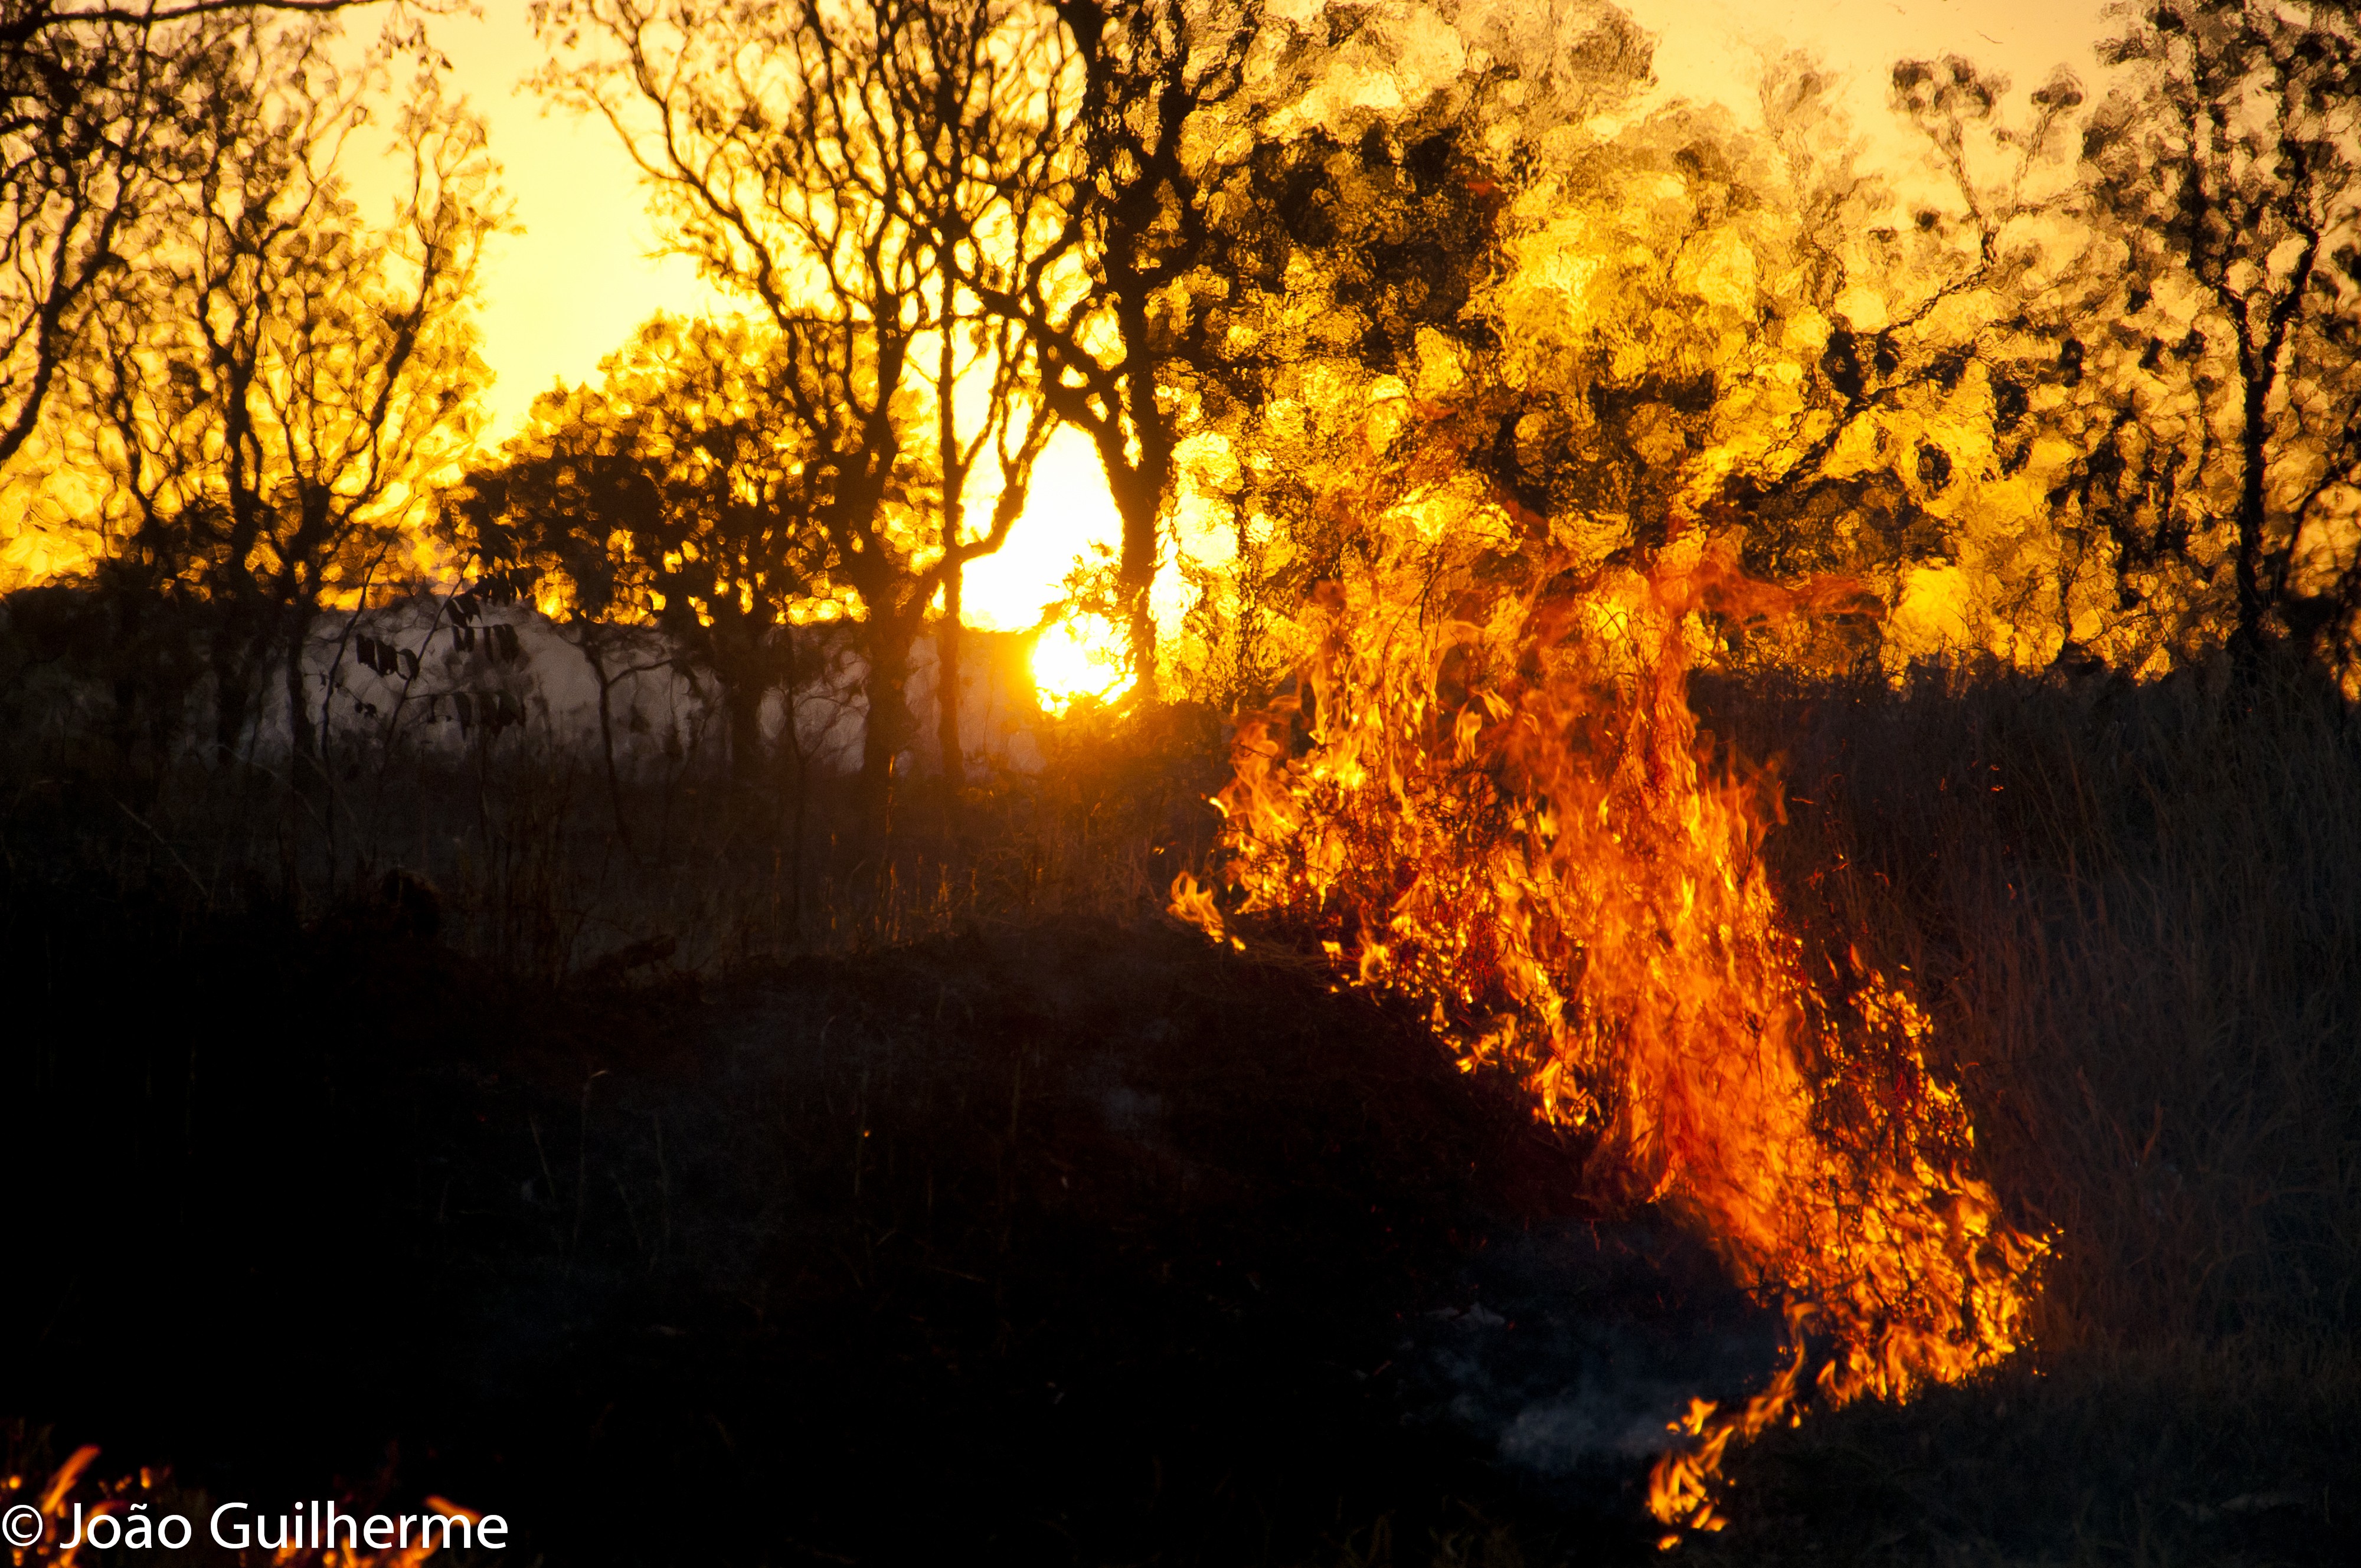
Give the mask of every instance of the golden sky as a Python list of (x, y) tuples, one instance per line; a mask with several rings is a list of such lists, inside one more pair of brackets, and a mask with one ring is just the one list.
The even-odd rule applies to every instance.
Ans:
[[(488, 261), (481, 323), (484, 356), (497, 378), (489, 396), (493, 442), (513, 430), (539, 391), (595, 377), (598, 361), (657, 309), (696, 313), (732, 308), (697, 280), (686, 260), (663, 255), (635, 171), (605, 126), (547, 108), (522, 82), (544, 58), (527, 19), (527, 0), (482, 0), (480, 16), (435, 19), (431, 35), (452, 64), (451, 82), (487, 119), (521, 231), (498, 242)], [(1903, 151), (1883, 107), (1886, 75), (1895, 59), (1960, 53), (2008, 74), (2021, 93), (2063, 63), (2100, 86), (2091, 44), (2108, 28), (2103, 0), (1624, 0), (1623, 7), (1655, 36), (1659, 97), (1724, 102), (1748, 118), (1756, 63), (1790, 47), (1816, 53), (1844, 81), (1856, 124), (1890, 151)], [(1090, 541), (1112, 542), (1116, 523), (1089, 444), (1067, 431), (1052, 445), (1036, 479), (1034, 502), (1003, 554), (972, 567), (967, 593), (971, 620), (1012, 628), (1030, 624)], [(393, 172), (366, 163), (372, 137), (364, 132), (352, 174), (362, 203), (376, 208), (390, 199)], [(0, 576), (39, 575), (25, 548), (41, 542), (29, 534), (0, 543)], [(1387, 11), (1428, 13), (1458, 9), (1459, 0), (1384, 0)], [(1591, 0), (1511, 0), (1580, 14)], [(364, 12), (348, 27), (357, 43), (375, 31)], [(1279, 7), (1316, 5), (1316, 0), (1274, 0)]]
[[(483, 321), (486, 356), (500, 377), (491, 395), (498, 428), (511, 429), (536, 394), (555, 380), (592, 377), (598, 359), (656, 308), (697, 312), (717, 303), (683, 259), (654, 256), (659, 241), (644, 213), (635, 174), (604, 126), (551, 111), (518, 83), (543, 58), (526, 19), (526, 0), (483, 0), (482, 17), (437, 20), (433, 37), (453, 63), (455, 82), (486, 117), (525, 233), (506, 241), (492, 258)], [(1624, 0), (1624, 8), (1658, 37), (1657, 72), (1664, 94), (1746, 104), (1752, 95), (1748, 74), (1762, 50), (1782, 42), (1817, 52), (1852, 83), (1855, 110), (1866, 130), (1882, 119), (1884, 73), (1900, 56), (1959, 52), (2011, 72), (2020, 89), (2034, 86), (2060, 60), (2092, 77), (2090, 45), (2104, 26), (2095, 0)]]
[[(595, 376), (598, 360), (652, 313), (729, 310), (681, 258), (663, 257), (633, 170), (605, 126), (549, 109), (520, 82), (543, 59), (526, 18), (526, 0), (483, 0), (481, 17), (437, 20), (432, 35), (454, 65), (454, 82), (486, 117), (523, 232), (502, 242), (490, 259), (483, 313), (484, 355), (499, 378), (490, 392), (494, 438), (512, 429), (540, 390)], [(1885, 74), (1896, 58), (1960, 53), (2011, 74), (2019, 91), (2037, 85), (2060, 61), (2092, 80), (2092, 41), (2104, 30), (2102, 0), (1623, 0), (1624, 8), (1657, 37), (1656, 71), (1663, 96), (1723, 101), (1743, 113), (1752, 100), (1754, 62), (1785, 46), (1817, 52), (1849, 84), (1851, 105), (1864, 133), (1883, 128)], [(967, 598), (980, 619), (1014, 626), (1030, 621), (1089, 538), (1112, 539), (1115, 520), (1088, 445), (1069, 433), (1056, 444), (1037, 485), (1036, 503), (1002, 557), (974, 567)]]
[(1623, 8), (1657, 37), (1656, 72), (1667, 93), (1741, 104), (1752, 102), (1747, 73), (1765, 48), (1797, 48), (1817, 55), (1850, 83), (1851, 107), (1864, 132), (1882, 128), (1888, 73), (1895, 60), (1959, 54), (2007, 74), (2019, 93), (2036, 87), (2061, 62), (2093, 85), (2098, 73), (2092, 45), (2109, 31), (2106, 0), (1622, 0)]

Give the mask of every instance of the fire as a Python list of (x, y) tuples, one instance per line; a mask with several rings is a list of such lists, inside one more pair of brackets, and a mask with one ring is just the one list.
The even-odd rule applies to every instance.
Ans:
[(1408, 530), (1353, 580), (1323, 589), (1299, 694), (1239, 723), (1233, 780), (1222, 793), (1224, 899), (1183, 875), (1172, 909), (1223, 940), (1238, 916), (1295, 943), (1322, 945), (1358, 982), (1415, 999), (1464, 1067), (1503, 1066), (1527, 1083), (1542, 1116), (1591, 1132), (1594, 1179), (1624, 1201), (1664, 1203), (1708, 1236), (1736, 1276), (1786, 1306), (1795, 1361), (1740, 1409), (1695, 1404), (1651, 1482), (1657, 1518), (1687, 1530), (1720, 1528), (1711, 1485), (1727, 1447), (1819, 1402), (1893, 1398), (1995, 1365), (2021, 1343), (2045, 1242), (2010, 1228), (1990, 1185), (1973, 1173), (1973, 1130), (1958, 1091), (1928, 1069), (1929, 1019), (1912, 996), (1850, 953), (1815, 961), (1778, 905), (1757, 851), (1782, 808), (1769, 778), (1716, 771), (1686, 699), (1686, 674), (1705, 644), (1701, 611), (1776, 620), (1857, 598), (1849, 584), (1782, 591), (1739, 571), (1736, 537), (1686, 533), (1645, 568), (1556, 563), (1542, 571), (1465, 529)]
[(1076, 613), (1044, 629), (1035, 642), (1030, 666), (1037, 696), (1043, 709), (1053, 716), (1061, 716), (1081, 700), (1104, 700), (1113, 696), (1126, 684), (1129, 674), (1122, 630), (1101, 616)]
[[(5, 1539), (14, 1568), (42, 1564), (71, 1568), (89, 1552), (175, 1552), (199, 1541), (208, 1547), (227, 1541), (226, 1553), (241, 1563), (269, 1563), (276, 1568), (419, 1568), (456, 1539), (448, 1527), (438, 1541), (423, 1528), (415, 1543), (404, 1539), (385, 1550), (357, 1545), (357, 1527), (322, 1530), (319, 1503), (313, 1503), (308, 1527), (301, 1502), (277, 1517), (279, 1542), (269, 1541), (269, 1531), (246, 1523), (255, 1510), (240, 1503), (210, 1509), (203, 1497), (172, 1488), (170, 1472), (142, 1467), (133, 1475), (101, 1481), (89, 1475), (101, 1451), (84, 1444), (56, 1470), (33, 1501), (23, 1475), (0, 1475), (0, 1506), (6, 1513)], [(445, 1528), (465, 1520), (456, 1543), (467, 1548), (488, 1516), (439, 1497), (428, 1496), (425, 1515), (402, 1516), (412, 1525), (423, 1519)], [(233, 1518), (228, 1535), (218, 1533), (224, 1517)]]

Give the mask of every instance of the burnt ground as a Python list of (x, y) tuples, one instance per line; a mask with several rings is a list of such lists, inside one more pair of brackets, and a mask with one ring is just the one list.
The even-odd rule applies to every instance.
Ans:
[(436, 944), (410, 910), (360, 905), (304, 926), (270, 912), (201, 921), (115, 900), (16, 913), (5, 948), (8, 1247), (0, 1400), (19, 1471), (97, 1442), (104, 1473), (156, 1464), (215, 1498), (450, 1497), (511, 1520), (518, 1561), (575, 1563), (1610, 1562), (1654, 1556), (1641, 1500), (1653, 1436), (1692, 1391), (1741, 1392), (1772, 1348), (1761, 1319), (1673, 1234), (1583, 1210), (1579, 1146), (1536, 1127), (1513, 1087), (1455, 1071), (1415, 1024), (1299, 967), (1240, 959), (1180, 929), (1068, 921), (697, 984), (660, 976), (551, 992), (507, 982)]

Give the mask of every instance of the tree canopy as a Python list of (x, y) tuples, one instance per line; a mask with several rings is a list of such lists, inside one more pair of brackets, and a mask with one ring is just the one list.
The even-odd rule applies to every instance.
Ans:
[(250, 722), (257, 676), (280, 660), (294, 742), (308, 751), (315, 732), (295, 669), (324, 597), (398, 574), (422, 537), (430, 488), (454, 476), (478, 429), (473, 399), (484, 378), (470, 316), (484, 246), (504, 219), (481, 126), (423, 75), (400, 97), (391, 136), (408, 167), (390, 223), (366, 222), (346, 190), (340, 159), (368, 121), (366, 99), (389, 85), (386, 51), (339, 64), (327, 25), (246, 8), (206, 17), (207, 32), (169, 58), (183, 79), (169, 136), (157, 134), (146, 172), (170, 167), (137, 200), (103, 282), (76, 299), (71, 354), (60, 354), (47, 398), (60, 453), (89, 499), (76, 526), (97, 536), (105, 570), (126, 589), (192, 593), (211, 607), (216, 745), (234, 751)]
[[(537, 572), (576, 622), (660, 626), (732, 694), (734, 753), (754, 767), (763, 693), (795, 676), (780, 639), (817, 615), (840, 616), (863, 659), (870, 791), (881, 805), (913, 740), (912, 648), (931, 629), (947, 690), (958, 690), (963, 574), (1017, 526), (1044, 443), (1062, 424), (1094, 448), (1122, 528), (1088, 591), (1129, 639), (1140, 688), (1246, 703), (1287, 679), (1323, 586), (1407, 530), (1482, 532), (1501, 569), (1634, 561), (1704, 534), (1732, 534), (1757, 576), (1849, 578), (1850, 608), (1772, 635), (1717, 609), (1699, 615), (1722, 660), (1895, 671), (1914, 658), (2098, 659), (2136, 672), (2281, 647), (2350, 676), (2361, 626), (2356, 107), (2361, 33), (2334, 6), (2124, 7), (2100, 91), (2060, 72), (2026, 90), (1960, 57), (1898, 60), (1884, 86), (1908, 156), (1872, 158), (1814, 60), (1767, 60), (1752, 106), (1695, 104), (1652, 94), (1650, 39), (1605, 0), (1550, 8), (804, 0), (792, 5), (542, 0), (545, 95), (609, 126), (644, 174), (658, 234), (743, 310), (740, 323), (652, 322), (589, 385), (550, 397), (501, 455), (472, 451), (470, 303), (480, 247), (502, 220), (480, 131), (422, 78), (395, 129), (416, 178), (391, 227), (361, 225), (337, 173), (368, 72), (328, 65), (320, 4), (114, 7), (0, 4), (2, 462), (41, 449), (93, 476), (110, 573), (246, 610), (214, 647), (221, 736), (245, 723), (244, 691), (333, 595), (371, 581), (441, 484), (467, 549)], [(1178, 576), (1188, 613), (1159, 627), (1149, 593)], [(938, 740), (955, 782), (965, 745), (950, 702)]]

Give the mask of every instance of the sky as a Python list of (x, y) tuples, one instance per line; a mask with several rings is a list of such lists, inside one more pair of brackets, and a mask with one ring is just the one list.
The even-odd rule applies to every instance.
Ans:
[[(686, 259), (661, 255), (661, 237), (646, 216), (639, 178), (606, 126), (550, 108), (521, 82), (544, 58), (528, 23), (526, 0), (481, 0), (481, 16), (436, 19), (431, 35), (453, 65), (452, 82), (486, 117), (522, 232), (504, 239), (489, 259), (481, 319), (484, 356), (498, 378), (489, 395), (495, 439), (515, 428), (535, 395), (554, 385), (595, 378), (598, 361), (653, 311), (726, 312), (733, 307), (703, 284)], [(1960, 53), (2009, 74), (2019, 92), (2040, 83), (2059, 62), (2095, 82), (2092, 44), (2106, 28), (2102, 0), (1623, 0), (1623, 8), (1655, 37), (1659, 96), (1724, 102), (1743, 114), (1752, 100), (1752, 72), (1760, 60), (1791, 47), (1816, 52), (1843, 81), (1858, 125), (1872, 136), (1885, 124), (1885, 77), (1895, 59)], [(1069, 432), (1055, 444), (1036, 481), (1034, 503), (1002, 555), (972, 568), (966, 595), (978, 620), (1014, 627), (1029, 623), (1088, 541), (1115, 538), (1115, 516), (1088, 444)]]
[[(681, 258), (663, 256), (634, 171), (606, 126), (548, 108), (520, 82), (544, 58), (526, 18), (526, 0), (482, 0), (482, 16), (436, 19), (432, 36), (454, 66), (452, 81), (487, 118), (523, 233), (507, 239), (491, 260), (483, 320), (486, 356), (500, 376), (490, 399), (499, 428), (512, 428), (536, 394), (556, 381), (592, 377), (598, 360), (653, 311), (726, 308)], [(1624, 8), (1657, 38), (1656, 71), (1662, 94), (1746, 104), (1754, 61), (1782, 43), (1817, 52), (1850, 83), (1857, 115), (1866, 130), (1882, 119), (1884, 76), (1895, 58), (1959, 52), (2010, 72), (2020, 89), (2034, 86), (2059, 61), (2094, 76), (2090, 45), (2103, 28), (2097, 0), (1830, 0), (1817, 4), (1752, 0), (1625, 0)]]

